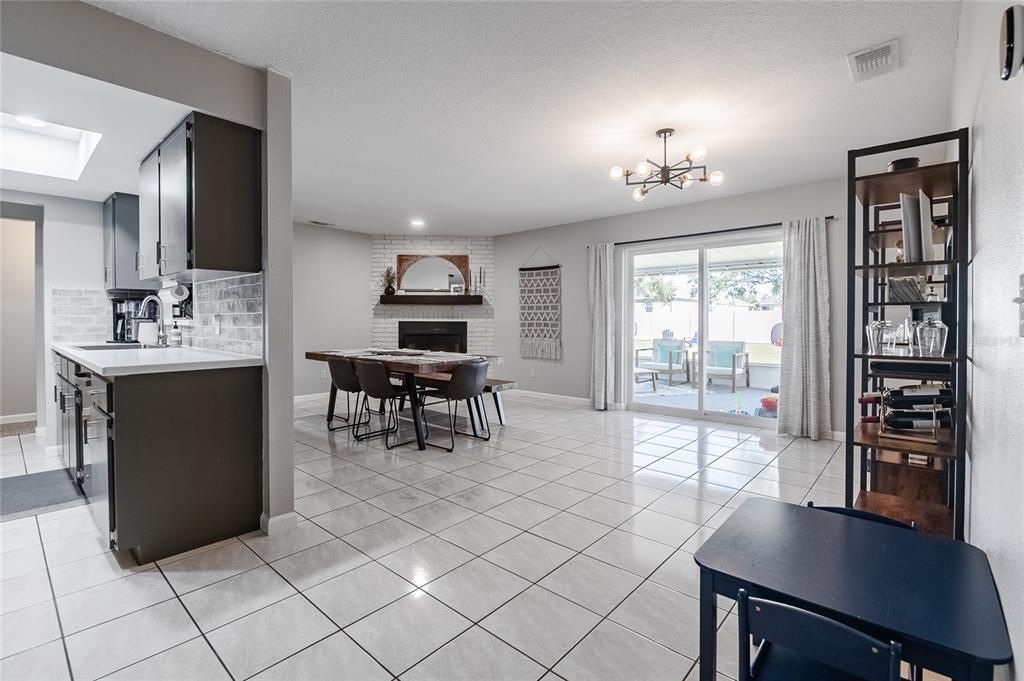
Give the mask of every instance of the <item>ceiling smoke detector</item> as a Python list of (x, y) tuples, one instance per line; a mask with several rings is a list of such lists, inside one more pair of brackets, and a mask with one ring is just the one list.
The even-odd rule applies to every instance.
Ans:
[(885, 43), (856, 51), (847, 55), (851, 75), (854, 81), (858, 82), (879, 76), (900, 68), (900, 59), (898, 38)]

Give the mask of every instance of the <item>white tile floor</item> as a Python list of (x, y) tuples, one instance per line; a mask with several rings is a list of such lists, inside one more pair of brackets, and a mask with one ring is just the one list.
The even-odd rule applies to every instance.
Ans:
[[(257, 532), (144, 566), (104, 550), (83, 506), (2, 524), (2, 657), (2, 679), (410, 679), (695, 679), (698, 647), (696, 548), (747, 497), (760, 494), (796, 502), (840, 503), (842, 464), (838, 442), (795, 441), (751, 428), (625, 412), (596, 413), (580, 403), (512, 394), (505, 403), (512, 424), (496, 430), (490, 443), (458, 437), (456, 453), (405, 447), (386, 453), (381, 442), (355, 443), (346, 432), (326, 433), (320, 403), (304, 403), (295, 416), (295, 508), (303, 517), (295, 529), (268, 537)], [(719, 670), (731, 678), (736, 672), (736, 621), (724, 602)]]
[(48, 451), (44, 435), (31, 434), (27, 435), (0, 437), (0, 478), (10, 477), (63, 468), (61, 460), (54, 447)]

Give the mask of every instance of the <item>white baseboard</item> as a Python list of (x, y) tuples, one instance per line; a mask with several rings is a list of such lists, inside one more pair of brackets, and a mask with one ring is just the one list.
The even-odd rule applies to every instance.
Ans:
[(15, 414), (3, 416), (0, 416), (0, 424), (9, 424), (36, 420), (36, 412), (30, 412), (32, 413)]
[(285, 531), (296, 527), (298, 520), (298, 514), (294, 512), (291, 512), (269, 517), (264, 512), (261, 516), (260, 524), (263, 531), (269, 535)]
[(321, 393), (316, 393), (300, 395), (295, 395), (292, 402), (297, 406), (299, 406), (299, 402), (303, 400), (318, 400), (326, 401), (329, 397), (329, 392), (325, 392)]
[(585, 404), (589, 405), (591, 403), (589, 398), (578, 397), (559, 394), (527, 390), (517, 388), (515, 391), (518, 394), (522, 394), (543, 399), (555, 399), (580, 404)]

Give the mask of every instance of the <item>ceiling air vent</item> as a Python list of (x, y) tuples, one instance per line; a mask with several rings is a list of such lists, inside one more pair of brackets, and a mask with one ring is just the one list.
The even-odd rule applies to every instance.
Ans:
[(898, 39), (894, 39), (885, 43), (854, 52), (848, 55), (848, 61), (852, 77), (855, 82), (866, 80), (895, 70), (900, 67), (899, 46)]

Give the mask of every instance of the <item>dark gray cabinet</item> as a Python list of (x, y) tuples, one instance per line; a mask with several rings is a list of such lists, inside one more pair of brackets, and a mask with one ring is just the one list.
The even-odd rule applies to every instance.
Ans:
[(104, 284), (106, 290), (156, 290), (159, 286), (159, 281), (145, 281), (140, 272), (142, 254), (139, 247), (139, 197), (131, 194), (114, 193), (104, 203), (103, 211), (104, 263)]
[(151, 279), (160, 277), (158, 248), (160, 236), (159, 206), (160, 192), (160, 179), (159, 150), (154, 150), (143, 162), (140, 167), (139, 184), (139, 273), (141, 279)]
[[(262, 269), (262, 209), (261, 134), (258, 130), (196, 112), (188, 117), (143, 163), (140, 170), (142, 252), (154, 254), (156, 276), (174, 276), (181, 279), (202, 278), (204, 273), (257, 272)], [(148, 262), (142, 270), (149, 275)]]

